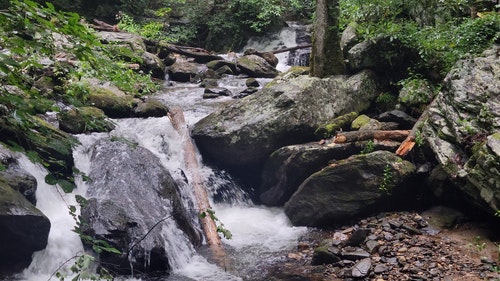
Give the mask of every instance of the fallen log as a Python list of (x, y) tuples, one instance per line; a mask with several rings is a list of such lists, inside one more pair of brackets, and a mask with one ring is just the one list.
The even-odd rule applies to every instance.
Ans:
[[(201, 214), (203, 212), (208, 212), (211, 208), (205, 186), (201, 176), (199, 172), (200, 170), (195, 148), (187, 127), (181, 107), (174, 107), (169, 110), (168, 116), (172, 124), (182, 138), (184, 158), (186, 171), (191, 177), (191, 181), (190, 182), (193, 188), (196, 201), (197, 207)], [(217, 227), (215, 221), (209, 216), (200, 216), (202, 227), (208, 244), (216, 259), (222, 262), (224, 261), (225, 253), (222, 247), (221, 240), (217, 231)]]
[(277, 50), (271, 51), (271, 53), (276, 54), (291, 51), (295, 51), (293, 50), (308, 48), (312, 47), (312, 44), (307, 44), (303, 45), (299, 45), (294, 47), (285, 48)]
[(175, 53), (189, 57), (193, 57), (195, 61), (199, 63), (206, 63), (215, 60), (224, 60), (221, 56), (213, 54), (206, 50), (199, 48), (169, 44), (161, 43), (163, 42), (158, 42), (159, 45), (166, 48), (168, 50)]
[(405, 139), (408, 135), (410, 131), (408, 130), (363, 130), (361, 131), (357, 131), (341, 132), (337, 133), (334, 139), (334, 143), (342, 143), (374, 139), (379, 140), (388, 140), (401, 141)]
[(93, 20), (95, 24), (89, 24), (90, 27), (96, 30), (101, 31), (110, 31), (117, 32), (121, 31), (119, 30), (117, 25), (112, 25), (100, 20), (95, 19)]

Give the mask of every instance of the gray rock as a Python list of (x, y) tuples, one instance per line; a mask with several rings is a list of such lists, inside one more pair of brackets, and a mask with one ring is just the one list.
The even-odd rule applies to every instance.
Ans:
[(241, 71), (251, 77), (260, 78), (258, 77), (265, 78), (273, 78), (277, 76), (279, 72), (265, 59), (259, 56), (255, 55), (246, 55), (237, 59), (237, 64)]
[[(102, 140), (95, 144), (91, 152), (91, 167), (88, 175), (91, 179), (87, 192), (88, 203), (81, 211), (82, 218), (86, 223), (84, 233), (98, 239), (107, 241), (111, 246), (121, 251), (122, 255), (114, 255), (107, 253), (102, 253), (99, 260), (114, 273), (131, 274), (131, 268), (139, 272), (169, 271), (169, 263), (167, 259), (167, 253), (170, 249), (166, 246), (164, 234), (167, 229), (180, 229), (188, 235), (194, 245), (200, 245), (200, 235), (195, 229), (189, 217), (180, 200), (177, 184), (162, 165), (159, 159), (148, 150), (126, 142)], [(184, 235), (178, 231), (179, 239)], [(187, 239), (181, 243), (190, 243)]]
[(0, 274), (11, 274), (19, 271), (28, 266), (31, 262), (33, 253), (46, 247), (51, 224), (48, 218), (16, 190), (9, 185), (7, 180), (0, 175), (0, 253)]
[(370, 257), (370, 253), (360, 248), (354, 248), (348, 247), (341, 250), (341, 257), (348, 260), (352, 260), (354, 261), (362, 259), (369, 258)]
[(168, 67), (167, 72), (170, 80), (174, 81), (183, 82), (189, 82), (200, 73), (201, 73), (203, 69), (202, 65), (178, 59), (175, 63)]
[(393, 40), (390, 36), (379, 36), (379, 37), (359, 43), (349, 49), (347, 57), (348, 62), (347, 65), (350, 70), (354, 72), (364, 69), (371, 69), (377, 72), (383, 73), (400, 77), (404, 74), (408, 66), (411, 66), (415, 62), (418, 57), (418, 53), (414, 50), (410, 49), (397, 39)]
[(145, 118), (150, 117), (160, 117), (165, 116), (168, 114), (168, 110), (167, 106), (166, 106), (159, 101), (155, 99), (146, 99), (145, 101), (141, 102), (140, 101), (134, 109), (134, 116), (139, 117)]
[(220, 87), (206, 87), (203, 96), (203, 98), (214, 98), (222, 96), (229, 96), (231, 95), (231, 91), (226, 88)]
[(498, 131), (500, 127), (500, 82), (500, 61), (499, 56), (500, 46), (496, 45), (493, 49), (476, 58), (459, 61), (448, 74), (445, 80), (444, 86), (429, 109), (429, 117), (422, 130), (425, 138), (434, 152), (439, 163), (453, 183), (464, 193), (467, 200), (493, 214), (497, 210), (500, 199), (500, 174), (497, 169), (500, 158), (494, 140), (500, 138)]
[(349, 143), (334, 145), (324, 145), (317, 143), (310, 143), (306, 144), (286, 146), (279, 149), (272, 153), (264, 166), (262, 174), (262, 182), (260, 186), (260, 198), (263, 203), (270, 206), (280, 206), (284, 205), (307, 177), (316, 172), (327, 165), (330, 160), (335, 159), (343, 159), (361, 151), (362, 147), (355, 143)]
[[(377, 95), (378, 91), (376, 79), (372, 72), (364, 71), (352, 76), (337, 76), (325, 79), (303, 76), (284, 82), (271, 85), (260, 91), (244, 99), (238, 100), (219, 111), (213, 113), (196, 123), (193, 128), (192, 135), (203, 156), (217, 164), (232, 171), (243, 171), (250, 176), (252, 170), (260, 170), (263, 164), (272, 152), (281, 147), (293, 144), (306, 142), (314, 138), (314, 130), (320, 125), (337, 115), (355, 111), (361, 111), (368, 108), (372, 99)], [(254, 173), (251, 177), (259, 177)]]
[(144, 52), (141, 56), (142, 60), (141, 69), (142, 70), (146, 73), (151, 73), (151, 77), (163, 80), (165, 79), (166, 69), (166, 67), (163, 61), (156, 55), (148, 52)]
[(13, 163), (9, 163), (5, 171), (0, 171), (0, 177), (11, 187), (16, 190), (25, 197), (28, 201), (34, 205), (36, 205), (36, 198), (37, 182), (36, 178), (26, 171), (24, 169), (20, 168), (16, 161)]
[(370, 258), (366, 258), (359, 261), (353, 266), (352, 271), (352, 277), (359, 278), (361, 278), (367, 276), (370, 270), (371, 266), (371, 262)]

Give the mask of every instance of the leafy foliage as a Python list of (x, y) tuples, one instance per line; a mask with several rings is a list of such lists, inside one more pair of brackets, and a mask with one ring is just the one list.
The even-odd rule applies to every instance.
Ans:
[[(35, 115), (50, 112), (59, 112), (59, 106), (56, 101), (76, 106), (83, 105), (90, 91), (81, 79), (87, 77), (95, 77), (103, 81), (110, 81), (125, 92), (136, 95), (147, 94), (157, 90), (158, 86), (152, 82), (149, 75), (137, 73), (127, 67), (125, 63), (119, 63), (119, 58), (112, 54), (110, 49), (103, 45), (92, 30), (88, 28), (76, 13), (56, 11), (55, 6), (47, 2), (45, 8), (30, 0), (23, 1), (11, 0), (7, 8), (0, 11), (0, 99), (1, 109), (0, 128), (2, 132), (0, 140), (12, 147), (17, 146), (33, 152), (32, 159), (41, 163), (48, 167), (52, 175), (45, 180), (50, 183), (60, 183), (67, 191), (72, 189), (71, 163), (40, 149), (39, 144), (50, 143), (53, 150), (59, 155), (69, 154), (65, 145), (61, 145), (72, 137), (63, 135)], [(69, 140), (75, 144), (77, 140)], [(48, 88), (42, 85), (49, 84)]]
[(474, 5), (474, 1), (456, 0), (437, 1), (433, 0), (370, 0), (366, 1), (356, 0), (341, 0), (341, 27), (345, 28), (348, 24), (356, 23), (357, 31), (363, 39), (372, 39), (382, 34), (389, 35), (393, 38), (401, 40), (404, 44), (417, 50), (422, 60), (422, 64), (414, 66), (414, 71), (426, 74), (434, 72), (442, 77), (446, 74), (456, 61), (470, 55), (478, 54), (493, 43), (499, 41), (500, 17), (497, 13), (482, 12), (477, 18), (470, 18), (469, 5)]

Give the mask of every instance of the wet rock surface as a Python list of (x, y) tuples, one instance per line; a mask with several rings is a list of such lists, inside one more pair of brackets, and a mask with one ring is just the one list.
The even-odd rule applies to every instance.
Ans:
[(470, 221), (454, 225), (452, 229), (444, 229), (430, 223), (430, 216), (433, 212), (418, 213), (414, 212), (391, 212), (369, 217), (331, 231), (311, 231), (298, 245), (296, 250), (285, 254), (284, 262), (271, 266), (267, 271), (270, 277), (266, 280), (373, 280), (400, 280), (500, 280), (497, 263), (499, 253), (496, 244), (491, 241), (496, 239), (490, 236), (493, 231), (490, 225)]

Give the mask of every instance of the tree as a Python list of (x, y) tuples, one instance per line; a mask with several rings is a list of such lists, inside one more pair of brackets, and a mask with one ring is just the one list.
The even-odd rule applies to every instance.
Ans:
[(311, 68), (310, 75), (312, 76), (321, 78), (332, 75), (336, 75), (345, 73), (345, 66), (342, 52), (340, 48), (339, 23), (339, 17), (340, 13), (339, 4), (339, 0), (317, 0), (312, 43), (311, 63), (310, 68)]

